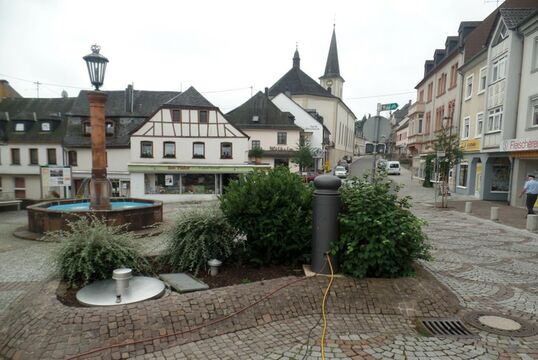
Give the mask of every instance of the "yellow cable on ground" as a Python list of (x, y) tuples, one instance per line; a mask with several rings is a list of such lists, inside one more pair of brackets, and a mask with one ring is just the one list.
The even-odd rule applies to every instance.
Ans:
[(329, 254), (326, 254), (327, 259), (330, 269), (331, 274), (329, 283), (325, 291), (325, 292), (322, 303), (322, 309), (323, 327), (321, 339), (321, 354), (322, 360), (325, 360), (325, 355), (324, 351), (325, 343), (325, 338), (327, 327), (327, 322), (325, 310), (325, 306), (327, 299), (329, 293), (334, 279), (334, 274), (332, 265)]

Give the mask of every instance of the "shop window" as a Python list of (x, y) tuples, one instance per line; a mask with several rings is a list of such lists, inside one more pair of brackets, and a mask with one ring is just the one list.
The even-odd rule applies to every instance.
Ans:
[(29, 149), (30, 165), (38, 165), (38, 149), (34, 148), (30, 148), (32, 149)]
[(171, 110), (172, 122), (181, 122), (181, 111), (178, 109), (173, 109)]
[(175, 158), (176, 156), (175, 151), (176, 153), (175, 142), (164, 142), (163, 147), (164, 145), (163, 153), (163, 157), (166, 158)]
[(56, 149), (52, 148), (48, 148), (50, 149), (47, 149), (47, 163), (50, 165), (56, 165), (57, 163), (56, 153)]
[(155, 174), (155, 193), (162, 194), (180, 194), (180, 174)]
[(467, 187), (468, 171), (469, 164), (460, 164), (460, 168), (458, 180), (458, 186), (463, 187)]
[(68, 161), (70, 166), (78, 166), (77, 159), (77, 152), (72, 150), (70, 151), (68, 151)]
[(508, 159), (497, 158), (492, 165), (492, 177), (491, 192), (508, 192), (509, 183), (510, 175), (510, 164)]
[(279, 145), (283, 145), (287, 144), (287, 133), (285, 132), (278, 132), (277, 135), (277, 144)]
[(193, 158), (205, 158), (205, 143), (201, 142), (194, 142), (193, 145)]
[(221, 159), (232, 159), (232, 143), (228, 142), (223, 142), (225, 143), (221, 143)]
[(211, 194), (215, 193), (215, 174), (184, 174), (181, 176), (182, 182), (183, 193), (196, 194)]
[(41, 131), (44, 132), (50, 132), (51, 130), (51, 126), (50, 122), (42, 122), (41, 125)]
[(12, 148), (11, 151), (11, 164), (14, 165), (20, 165), (20, 149), (16, 148)]
[(141, 153), (140, 157), (143, 158), (153, 158), (153, 142), (149, 141), (142, 141), (141, 144)]
[(14, 180), (14, 186), (15, 198), (19, 199), (20, 198), (26, 198), (26, 193), (25, 178), (23, 177), (15, 177)]
[(206, 110), (200, 110), (199, 113), (199, 122), (202, 123), (208, 123), (208, 111)]

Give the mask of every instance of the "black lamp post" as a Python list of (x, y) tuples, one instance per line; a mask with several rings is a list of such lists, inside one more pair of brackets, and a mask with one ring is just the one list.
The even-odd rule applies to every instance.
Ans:
[(91, 46), (92, 53), (83, 57), (86, 62), (91, 83), (95, 86), (95, 90), (99, 92), (99, 88), (103, 85), (106, 68), (108, 61), (108, 59), (99, 53), (101, 47), (95, 44)]
[(110, 199), (111, 192), (110, 185), (107, 179), (106, 162), (106, 145), (105, 122), (105, 106), (107, 98), (107, 94), (98, 90), (104, 81), (104, 76), (108, 59), (99, 53), (100, 49), (99, 45), (92, 45), (92, 54), (82, 57), (86, 61), (91, 83), (95, 86), (95, 91), (91, 91), (87, 93), (90, 111), (91, 137), (92, 161), (92, 178), (90, 184), (90, 209), (95, 210), (111, 210)]

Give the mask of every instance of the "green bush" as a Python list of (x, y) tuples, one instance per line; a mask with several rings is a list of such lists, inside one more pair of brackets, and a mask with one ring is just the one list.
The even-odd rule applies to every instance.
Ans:
[(243, 260), (260, 265), (297, 263), (303, 261), (310, 252), (312, 230), (311, 229), (312, 216), (311, 212), (312, 186), (304, 184), (300, 176), (291, 173), (287, 167), (277, 167), (266, 172), (262, 171), (255, 171), (230, 182), (224, 193), (220, 198), (220, 206), (231, 225), (247, 236), (243, 256)]
[(92, 281), (110, 278), (114, 269), (126, 267), (136, 272), (146, 272), (149, 268), (147, 261), (141, 256), (138, 248), (132, 241), (131, 235), (125, 231), (125, 226), (110, 226), (103, 220), (91, 216), (68, 222), (69, 229), (52, 232), (46, 235), (45, 240), (59, 241), (61, 244), (55, 256), (55, 265), (62, 279), (66, 281), (69, 286), (82, 286)]
[(410, 206), (409, 197), (398, 198), (398, 192), (399, 188), (384, 176), (378, 176), (375, 183), (368, 182), (367, 178), (350, 181), (341, 188), (341, 193), (343, 208), (339, 216), (340, 228), (340, 237), (331, 251), (339, 257), (342, 271), (347, 274), (357, 277), (391, 277), (411, 275), (414, 271), (412, 265), (413, 261), (420, 258), (425, 259), (429, 258), (429, 248), (426, 237), (423, 233), (421, 228), (423, 221), (417, 218), (408, 210)]
[(175, 271), (188, 271), (192, 272), (196, 275), (201, 270), (206, 270), (208, 260), (215, 258), (222, 261), (231, 256), (235, 246), (240, 245), (236, 240), (238, 232), (230, 226), (227, 220), (218, 209), (205, 210), (201, 209), (196, 209), (180, 214), (175, 222), (169, 232), (167, 246), (164, 252), (163, 257), (164, 262), (169, 264)]

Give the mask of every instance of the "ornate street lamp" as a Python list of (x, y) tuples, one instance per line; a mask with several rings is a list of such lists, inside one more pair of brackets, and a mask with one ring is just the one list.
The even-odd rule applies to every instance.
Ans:
[(108, 59), (99, 53), (101, 48), (99, 45), (95, 44), (91, 46), (92, 53), (83, 57), (86, 62), (91, 83), (95, 86), (95, 90), (99, 92), (99, 88), (103, 85), (106, 68), (108, 61)]
[(111, 206), (110, 201), (111, 185), (107, 179), (106, 162), (106, 145), (105, 122), (105, 106), (107, 98), (107, 94), (98, 90), (103, 85), (106, 66), (108, 59), (99, 53), (100, 49), (99, 45), (92, 45), (92, 54), (82, 57), (86, 61), (91, 83), (95, 86), (95, 91), (91, 91), (87, 93), (90, 111), (91, 138), (92, 160), (92, 178), (90, 184), (90, 209), (95, 210), (110, 210)]

